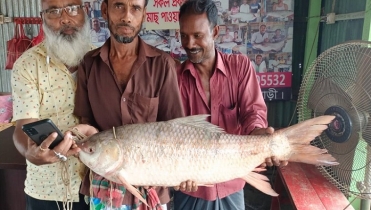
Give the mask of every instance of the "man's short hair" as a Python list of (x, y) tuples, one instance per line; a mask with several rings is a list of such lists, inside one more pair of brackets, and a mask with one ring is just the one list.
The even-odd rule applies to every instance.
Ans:
[(179, 15), (179, 19), (185, 14), (193, 14), (202, 15), (200, 14), (206, 13), (208, 19), (211, 26), (212, 27), (216, 26), (217, 24), (218, 16), (218, 12), (217, 8), (215, 4), (212, 0), (187, 0), (180, 6)]

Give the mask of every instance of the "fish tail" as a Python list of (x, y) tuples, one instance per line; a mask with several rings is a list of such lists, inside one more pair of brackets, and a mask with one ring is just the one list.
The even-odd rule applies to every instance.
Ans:
[(322, 116), (310, 119), (284, 129), (282, 129), (283, 134), (287, 137), (291, 149), (291, 153), (288, 161), (293, 162), (299, 162), (316, 165), (323, 165), (327, 166), (339, 164), (334, 157), (327, 153), (327, 150), (316, 147), (309, 144), (313, 139), (321, 134), (324, 130), (328, 128), (328, 124), (335, 118), (335, 116), (327, 115)]

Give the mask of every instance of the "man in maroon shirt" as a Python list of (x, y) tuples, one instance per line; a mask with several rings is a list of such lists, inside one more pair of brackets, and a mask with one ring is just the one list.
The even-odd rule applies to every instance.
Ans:
[[(248, 58), (244, 55), (226, 55), (215, 50), (214, 41), (218, 36), (219, 28), (217, 24), (218, 12), (216, 7), (212, 0), (187, 0), (180, 8), (179, 18), (181, 39), (182, 45), (187, 54), (188, 58), (177, 70), (179, 86), (184, 107), (185, 115), (210, 114), (209, 120), (214, 124), (223, 128), (227, 133), (247, 135), (271, 134), (275, 130), (271, 127), (267, 128), (267, 121), (266, 117), (267, 111), (266, 105), (263, 99), (259, 84), (256, 78), (254, 67)], [(239, 210), (245, 209), (243, 191), (245, 183), (242, 179), (237, 179), (217, 184), (212, 187), (190, 187), (189, 183), (182, 184), (180, 190), (174, 193), (174, 208), (178, 210), (182, 209), (209, 210)], [(274, 158), (268, 158), (266, 164), (270, 166), (274, 164), (279, 165), (280, 161)]]
[[(102, 16), (108, 23), (111, 36), (101, 47), (86, 54), (78, 70), (78, 78), (74, 113), (85, 123), (93, 125), (100, 131), (127, 124), (162, 121), (168, 120), (183, 116), (182, 102), (177, 88), (176, 67), (175, 61), (166, 53), (145, 43), (138, 35), (145, 17), (148, 0), (105, 0), (102, 4)], [(97, 208), (101, 203), (109, 207), (111, 201), (106, 201), (111, 192), (115, 193), (112, 199), (112, 204), (119, 209), (134, 209), (139, 203), (129, 191), (125, 192), (123, 186), (109, 182), (101, 176), (94, 174), (92, 183), (93, 189), (93, 202)], [(157, 186), (156, 190), (164, 210), (170, 199), (168, 189)], [(89, 196), (89, 176), (85, 176), (82, 192)], [(110, 191), (111, 187), (115, 189)]]

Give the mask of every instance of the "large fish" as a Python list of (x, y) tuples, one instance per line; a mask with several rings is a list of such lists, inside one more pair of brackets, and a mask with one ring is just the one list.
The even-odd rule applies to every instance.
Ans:
[(273, 135), (261, 135), (257, 136), (249, 135), (234, 135), (228, 134), (218, 127), (206, 121), (207, 115), (198, 115), (161, 122), (127, 125), (98, 133), (85, 139), (79, 146), (82, 150), (79, 155), (81, 161), (94, 172), (114, 182), (123, 184), (129, 191), (145, 203), (145, 201), (133, 186), (177, 186), (184, 180), (194, 180), (200, 185), (210, 185), (238, 178), (242, 179), (263, 192), (273, 196), (277, 195), (267, 181), (266, 177), (253, 171), (269, 157), (275, 156), (279, 159), (318, 165), (334, 165), (338, 164), (332, 156), (325, 153), (328, 151), (310, 145), (310, 141), (320, 134), (334, 118), (334, 116), (323, 116), (311, 119), (283, 129), (275, 131)]
[(286, 10), (284, 11), (279, 11), (269, 12), (265, 15), (268, 16), (269, 16), (277, 18), (286, 18), (293, 15), (295, 13), (292, 11)]
[(253, 20), (257, 18), (254, 14), (250, 13), (238, 13), (234, 14), (230, 14), (230, 18), (231, 17), (235, 19), (240, 19), (242, 21), (249, 21)]

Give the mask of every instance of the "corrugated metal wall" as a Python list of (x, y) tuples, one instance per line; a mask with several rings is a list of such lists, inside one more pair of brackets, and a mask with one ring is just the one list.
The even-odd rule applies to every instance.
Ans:
[[(362, 38), (364, 19), (355, 19), (353, 20), (348, 20), (338, 21), (334, 24), (330, 24), (322, 23), (320, 31), (319, 49), (319, 53), (320, 53), (338, 44), (340, 44), (346, 41), (355, 40), (361, 40)], [(358, 0), (354, 1), (346, 0), (348, 1), (340, 0), (335, 0), (334, 10), (335, 14), (343, 14), (356, 12), (365, 11), (366, 5), (366, 0)], [(323, 9), (326, 14), (332, 12), (332, 8), (333, 0), (329, 1), (322, 1)]]
[[(40, 17), (40, 0), (0, 0), (0, 13), (7, 17)], [(14, 23), (6, 23), (0, 25), (0, 84), (0, 92), (7, 92), (11, 91), (10, 79), (11, 71), (5, 70), (6, 56), (6, 42), (12, 38), (14, 34)], [(25, 32), (28, 37), (32, 38), (38, 34), (38, 25), (25, 25)]]
[[(293, 100), (289, 101), (267, 102), (268, 110), (268, 117), (269, 125), (277, 128), (284, 127), (296, 123), (297, 121), (296, 101), (298, 92), (299, 91), (304, 69), (301, 68), (304, 62), (304, 52), (307, 27), (307, 22), (306, 18), (308, 15), (309, 1), (295, 0), (295, 6), (293, 52), (293, 77), (292, 81), (293, 95)], [(320, 23), (318, 50), (317, 55), (335, 45), (352, 40), (361, 40), (362, 37), (364, 19), (357, 19), (355, 20), (350, 20), (338, 21), (334, 24)], [(362, 11), (365, 11), (366, 0), (335, 0), (334, 12), (337, 14), (343, 14)], [(324, 15), (332, 11), (333, 0), (322, 0), (322, 13)]]

